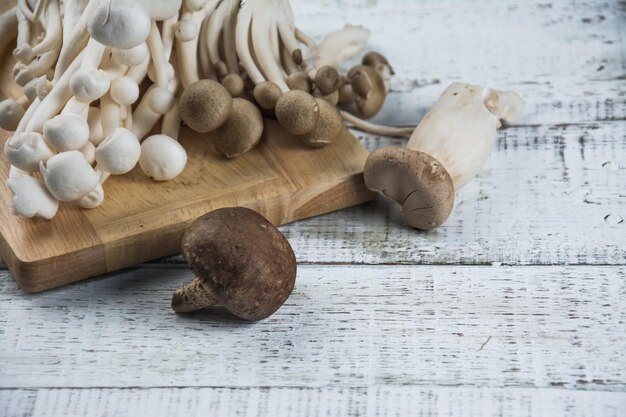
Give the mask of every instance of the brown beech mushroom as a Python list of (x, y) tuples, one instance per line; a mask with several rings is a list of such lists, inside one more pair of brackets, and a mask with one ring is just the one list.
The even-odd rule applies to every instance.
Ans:
[(308, 93), (311, 92), (312, 86), (311, 80), (309, 78), (303, 71), (299, 71), (291, 74), (286, 78), (286, 82), (288, 87), (292, 90), (299, 90), (304, 91)]
[(327, 95), (332, 93), (338, 90), (342, 85), (342, 78), (338, 71), (334, 67), (326, 65), (327, 66), (323, 66), (316, 71), (315, 80), (315, 84), (317, 88), (322, 94)]
[(343, 128), (343, 121), (335, 106), (330, 103), (326, 100), (322, 98), (317, 98), (316, 100), (319, 107), (319, 120), (313, 130), (299, 137), (302, 142), (308, 146), (313, 147), (323, 147), (332, 143), (339, 135)]
[(193, 280), (174, 292), (171, 303), (172, 309), (178, 313), (189, 312), (221, 304), (234, 315), (247, 320), (261, 320), (271, 315), (281, 307), (291, 293), (295, 283), (297, 266), (294, 253), (287, 239), (268, 221), (264, 217), (252, 210), (240, 207), (232, 207), (215, 210), (200, 217), (187, 229), (182, 242), (182, 252), (189, 266), (196, 276)]
[(374, 68), (381, 76), (383, 80), (385, 87), (385, 91), (389, 93), (390, 86), (389, 82), (391, 77), (395, 72), (393, 68), (390, 64), (385, 56), (378, 52), (372, 51), (364, 55), (362, 59), (362, 64)]
[(303, 91), (297, 90), (292, 90), (285, 93), (281, 96), (276, 104), (275, 110), (277, 119), (284, 129), (290, 133), (297, 135), (303, 135), (313, 130), (317, 124), (319, 119), (319, 106), (317, 101), (309, 94)]
[(198, 132), (203, 133), (215, 130), (225, 122), (231, 113), (233, 99), (225, 87), (215, 80), (203, 79), (195, 82), (185, 89), (180, 98), (180, 114), (181, 118), (189, 127)]
[(227, 74), (221, 81), (221, 83), (228, 92), (232, 97), (239, 97), (243, 95), (244, 89), (244, 81), (240, 75), (236, 74)]
[(270, 81), (262, 81), (254, 87), (253, 94), (254, 99), (261, 108), (265, 110), (273, 110), (282, 94), (282, 92), (278, 85)]
[(234, 98), (231, 113), (228, 119), (215, 131), (217, 140), (216, 145), (218, 152), (227, 158), (234, 158), (246, 152), (256, 146), (261, 138), (263, 130), (263, 118), (258, 108), (248, 100), (241, 98)]
[(359, 65), (354, 67), (349, 71), (348, 75), (354, 96), (355, 101), (360, 114), (365, 118), (369, 118), (377, 114), (382, 107), (386, 96), (386, 92), (384, 80), (378, 72), (372, 67), (365, 65)]

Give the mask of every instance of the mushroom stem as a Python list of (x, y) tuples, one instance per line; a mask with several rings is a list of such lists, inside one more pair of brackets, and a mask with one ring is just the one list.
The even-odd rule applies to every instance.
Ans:
[(237, 53), (248, 76), (253, 82), (256, 85), (266, 80), (264, 76), (257, 66), (252, 56), (249, 43), (251, 24), (252, 26), (252, 9), (251, 2), (246, 2), (240, 10), (236, 28), (236, 45)]
[(172, 297), (171, 306), (176, 313), (186, 313), (210, 307), (216, 304), (215, 298), (210, 288), (204, 284), (197, 276), (192, 281), (175, 290)]
[(30, 39), (31, 26), (30, 22), (19, 6), (16, 11), (17, 24), (17, 29), (18, 31), (17, 36), (16, 47), (12, 54), (17, 58), (22, 59), (29, 57), (30, 47), (29, 43)]
[(63, 42), (54, 71), (53, 83), (59, 82), (57, 81), (66, 71), (82, 50), (86, 46), (89, 39), (89, 34), (87, 29), (88, 17), (93, 13), (93, 9), (101, 3), (97, 1), (89, 1), (85, 7), (82, 14), (75, 24), (69, 36), (63, 38)]
[(379, 135), (394, 137), (410, 137), (415, 129), (415, 127), (395, 127), (378, 125), (361, 119), (346, 111), (340, 109), (340, 113), (343, 119), (353, 127), (359, 130)]
[[(53, 49), (60, 49), (62, 35), (60, 7), (58, 0), (52, 0), (48, 2), (46, 9), (46, 26), (44, 39), (32, 48), (32, 55), (37, 56)], [(44, 2), (41, 0), (38, 5)]]
[(305, 44), (307, 48), (306, 52), (303, 55), (303, 60), (307, 60), (316, 55), (317, 53), (317, 46), (313, 39), (311, 38), (305, 33), (296, 27), (295, 30), (295, 36), (297, 40)]
[(258, 7), (255, 11), (255, 16), (252, 20), (251, 24), (251, 28), (253, 47), (263, 73), (267, 79), (278, 85), (282, 92), (286, 92), (290, 90), (286, 83), (280, 67), (273, 55), (271, 44), (271, 36), (270, 31), (271, 23), (268, 28), (268, 21), (271, 22), (272, 17), (269, 13), (273, 8), (267, 7)]
[(239, 74), (239, 67), (236, 49), (236, 27), (239, 8), (239, 0), (225, 0), (226, 4), (227, 12), (224, 23), (223, 32), (223, 41), (225, 61), (230, 74)]
[(361, 26), (346, 25), (345, 27), (336, 31), (329, 33), (322, 41), (319, 46), (316, 58), (316, 67), (320, 68), (325, 65), (329, 65), (334, 67), (339, 68), (343, 62), (347, 60), (363, 49), (369, 36), (369, 30)]

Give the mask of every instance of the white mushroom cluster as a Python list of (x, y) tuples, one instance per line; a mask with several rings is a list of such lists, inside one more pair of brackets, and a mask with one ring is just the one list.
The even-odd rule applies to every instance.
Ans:
[(13, 193), (14, 213), (28, 217), (54, 218), (60, 202), (72, 202), (84, 208), (96, 208), (106, 199), (103, 184), (110, 175), (123, 175), (138, 166), (149, 178), (160, 181), (173, 179), (183, 171), (187, 162), (186, 150), (177, 142), (181, 122), (197, 132), (215, 132), (215, 151), (229, 159), (253, 149), (261, 139), (265, 118), (276, 118), (282, 127), (310, 147), (325, 147), (338, 137), (345, 117), (357, 117), (337, 110), (338, 103), (353, 103), (362, 117), (372, 117), (382, 106), (393, 70), (385, 58), (376, 52), (365, 55), (361, 64), (342, 75), (337, 68), (364, 47), (369, 31), (359, 26), (349, 26), (330, 34), (319, 46), (296, 26), (289, 0), (154, 0), (18, 0), (17, 6), (0, 16), (0, 48), (13, 46), (16, 63), (12, 73), (15, 83), (22, 87), (24, 96), (0, 102), (0, 128), (14, 132), (4, 145), (4, 155), (11, 165), (8, 185)]

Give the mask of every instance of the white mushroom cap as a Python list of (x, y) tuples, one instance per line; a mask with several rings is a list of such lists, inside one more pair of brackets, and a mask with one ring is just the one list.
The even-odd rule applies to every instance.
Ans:
[(61, 201), (75, 201), (86, 195), (99, 184), (100, 174), (94, 170), (82, 154), (78, 151), (70, 151), (57, 154), (52, 157), (44, 164), (43, 160), (40, 164), (40, 171), (44, 179), (45, 184), (52, 195), (57, 199)]
[(207, 1), (208, 0), (185, 0), (185, 8), (190, 11), (195, 12), (200, 11), (206, 5)]
[(11, 99), (7, 99), (0, 102), (0, 128), (9, 131), (15, 131), (19, 123), (25, 112), (24, 108), (18, 103), (14, 100)]
[(135, 66), (139, 65), (144, 62), (148, 55), (148, 50), (147, 46), (145, 42), (144, 42), (132, 48), (126, 49), (112, 48), (112, 55), (115, 61), (120, 64), (130, 66)]
[(48, 191), (43, 181), (29, 175), (20, 175), (9, 178), (6, 183), (13, 194), (12, 203), (13, 213), (29, 218), (36, 216), (42, 217), (46, 219), (52, 219), (58, 211), (59, 203)]
[(121, 105), (129, 105), (134, 103), (138, 99), (139, 95), (139, 88), (136, 82), (132, 78), (125, 76), (118, 78), (112, 82), (110, 90), (111, 98), (117, 103)]
[(166, 88), (154, 87), (148, 91), (148, 97), (147, 97), (149, 109), (158, 114), (164, 114), (168, 112), (174, 106), (175, 102), (175, 97), (173, 93)]
[(33, 101), (37, 98), (37, 88), (38, 78), (34, 78), (28, 82), (23, 88), (24, 95), (28, 98), (28, 100), (32, 102)]
[(4, 152), (8, 161), (18, 169), (28, 172), (36, 172), (39, 168), (40, 161), (46, 161), (54, 155), (54, 151), (50, 148), (40, 133), (34, 132), (23, 133), (12, 136), (5, 144)]
[(140, 44), (146, 40), (150, 31), (151, 19), (147, 11), (149, 7), (144, 7), (136, 2), (120, 0), (107, 0), (100, 3), (89, 17), (88, 22), (88, 30), (91, 37), (95, 40), (107, 46), (116, 48), (127, 49), (132, 48)]
[(165, 20), (174, 17), (179, 11), (181, 6), (182, 0), (135, 0), (135, 2), (143, 6), (153, 20)]
[(109, 76), (103, 70), (89, 69), (81, 68), (70, 78), (70, 89), (73, 95), (79, 100), (87, 102), (92, 102), (102, 97), (109, 90), (111, 82)]
[(17, 84), (21, 86), (25, 86), (28, 82), (34, 78), (34, 73), (30, 67), (22, 62), (18, 61), (15, 65), (12, 72), (13, 78)]
[(96, 107), (89, 107), (88, 115), (87, 120), (89, 127), (90, 132), (89, 141), (95, 145), (99, 145), (105, 137), (102, 128), (101, 120), (100, 115), (100, 108)]
[(141, 156), (139, 160), (140, 167), (145, 174), (152, 179), (159, 181), (163, 181), (172, 179), (179, 175), (185, 168), (187, 160), (187, 154), (184, 148), (176, 140), (166, 135), (159, 134), (148, 137), (141, 145)]
[(137, 137), (130, 131), (124, 128), (116, 128), (113, 134), (104, 139), (98, 146), (95, 151), (95, 157), (97, 165), (99, 168), (114, 175), (119, 175), (124, 174), (133, 169), (139, 160), (141, 151), (141, 146)]
[(177, 39), (182, 42), (187, 42), (195, 39), (198, 34), (198, 27), (193, 21), (189, 20), (183, 20), (178, 22), (175, 33)]
[(36, 89), (37, 93), (37, 97), (41, 100), (43, 100), (49, 93), (52, 89), (53, 85), (45, 76), (42, 76), (37, 79)]
[(61, 151), (79, 150), (89, 141), (89, 125), (81, 116), (71, 113), (57, 115), (43, 124), (43, 131), (44, 137), (49, 144), (53, 146), (56, 150)]
[(92, 209), (97, 207), (103, 203), (104, 199), (104, 190), (101, 184), (98, 184), (95, 188), (86, 195), (81, 198), (77, 202), (80, 207), (87, 209)]

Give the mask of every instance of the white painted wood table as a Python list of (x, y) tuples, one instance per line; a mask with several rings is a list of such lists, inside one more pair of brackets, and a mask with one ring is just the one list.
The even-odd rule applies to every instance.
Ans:
[[(464, 81), (521, 92), (528, 107), (520, 123), (500, 131), (494, 152), (477, 178), (458, 193), (455, 211), (443, 227), (424, 234), (403, 227), (400, 210), (382, 200), (282, 227), (295, 250), (300, 265), (295, 291), (284, 307), (266, 321), (246, 324), (219, 310), (178, 317), (168, 309), (172, 289), (193, 277), (178, 257), (40, 294), (28, 295), (19, 291), (5, 267), (0, 270), (0, 416), (384, 416), (409, 415), (432, 416), (626, 416), (626, 103), (626, 5), (623, 1), (591, 0), (585, 2), (536, 0), (440, 1), (329, 0), (310, 2), (293, 0), (299, 26), (318, 37), (349, 22), (366, 24), (372, 31), (369, 47), (386, 52), (396, 69), (392, 93), (377, 121), (393, 124), (418, 122), (449, 82)], [(358, 134), (369, 149), (403, 141)]]

